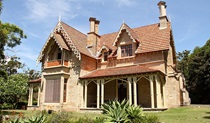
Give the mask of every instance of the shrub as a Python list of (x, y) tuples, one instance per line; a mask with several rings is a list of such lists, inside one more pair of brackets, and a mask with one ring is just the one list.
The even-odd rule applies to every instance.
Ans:
[(8, 103), (4, 103), (1, 105), (1, 109), (13, 109), (13, 105)]
[(120, 123), (124, 123), (128, 122), (133, 123), (158, 123), (159, 121), (158, 117), (156, 116), (146, 116), (143, 114), (143, 110), (142, 108), (138, 106), (130, 105), (129, 106), (128, 101), (123, 100), (122, 102), (118, 102), (117, 100), (115, 101), (106, 103), (102, 105), (103, 113), (105, 115), (106, 119), (100, 120), (99, 121), (103, 122), (107, 121), (109, 122)]
[(27, 104), (28, 103), (22, 102), (18, 102), (17, 104), (16, 102), (15, 109), (22, 109), (26, 110)]
[(93, 123), (94, 122), (93, 119), (86, 117), (82, 117), (76, 118), (78, 117), (75, 117), (71, 118), (69, 123)]
[(158, 117), (154, 115), (149, 115), (147, 116), (146, 117), (146, 123), (159, 123), (160, 121)]
[(129, 106), (126, 110), (126, 111), (128, 115), (128, 117), (132, 123), (135, 122), (133, 123), (137, 123), (136, 121), (139, 121), (137, 122), (139, 123), (139, 122), (144, 120), (144, 118), (143, 109), (138, 106), (130, 105), (132, 106)]
[(48, 117), (46, 121), (46, 123), (69, 123), (69, 119), (72, 117), (70, 112), (66, 112), (62, 111), (60, 112), (54, 112), (48, 116)]
[(34, 116), (30, 117), (28, 119), (24, 120), (29, 123), (44, 123), (46, 120), (46, 116), (45, 118), (44, 114), (42, 114), (38, 116)]
[(41, 115), (29, 117), (25, 118), (25, 119), (21, 117), (17, 117), (14, 119), (12, 119), (8, 122), (11, 123), (44, 123), (46, 120), (46, 116), (43, 114), (41, 114)]
[(128, 102), (124, 100), (122, 102), (118, 102), (116, 99), (115, 101), (107, 103), (106, 105), (106, 103), (102, 105), (103, 110), (103, 114), (106, 116), (108, 122), (124, 123), (131, 121), (128, 119), (128, 115), (126, 111), (126, 110), (129, 106)]
[(97, 117), (94, 119), (94, 123), (105, 123), (106, 122), (106, 118), (104, 117)]

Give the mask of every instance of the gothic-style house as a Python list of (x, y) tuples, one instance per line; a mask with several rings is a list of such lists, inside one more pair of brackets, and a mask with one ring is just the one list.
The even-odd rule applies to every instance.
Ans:
[[(100, 109), (102, 104), (110, 100), (121, 100), (125, 99), (129, 101), (129, 104), (138, 105), (146, 109), (154, 110), (171, 108), (189, 104), (189, 97), (184, 85), (184, 79), (181, 73), (176, 68), (176, 54), (171, 25), (166, 15), (166, 3), (161, 0), (158, 4), (160, 11), (159, 23), (135, 28), (130, 28), (127, 24), (123, 23), (118, 32), (101, 35), (98, 33), (100, 21), (92, 17), (89, 18), (90, 26), (90, 32), (86, 35), (61, 21), (60, 20), (44, 45), (37, 60), (37, 61), (42, 63), (42, 79), (30, 81), (29, 98), (28, 109), (37, 108), (41, 110), (68, 110), (72, 111), (91, 110), (95, 110)], [(38, 84), (38, 102), (36, 107), (32, 106), (33, 94), (33, 85)]]

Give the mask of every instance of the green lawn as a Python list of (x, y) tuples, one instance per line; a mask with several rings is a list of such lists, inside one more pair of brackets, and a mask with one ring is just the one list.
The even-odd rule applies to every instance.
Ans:
[[(161, 122), (166, 123), (210, 123), (210, 108), (204, 107), (179, 107), (181, 108), (176, 108), (167, 110), (162, 112), (145, 112), (146, 115), (155, 115), (159, 117)], [(32, 111), (20, 110), (16, 110), (15, 113), (17, 115), (19, 115), (21, 111), (23, 115), (24, 114), (25, 117), (33, 115), (38, 114), (41, 112), (39, 111)], [(79, 117), (83, 117), (85, 116), (93, 118), (97, 116), (101, 116), (101, 114), (89, 113), (73, 113), (73, 115)], [(14, 115), (14, 112), (10, 110), (8, 111), (4, 111), (3, 113), (5, 114)]]
[(158, 112), (148, 113), (149, 115), (153, 114), (159, 117), (161, 121), (161, 122), (168, 123), (210, 123), (210, 108), (200, 107), (202, 108), (196, 107), (179, 107), (181, 108), (176, 108), (167, 110), (162, 112)]

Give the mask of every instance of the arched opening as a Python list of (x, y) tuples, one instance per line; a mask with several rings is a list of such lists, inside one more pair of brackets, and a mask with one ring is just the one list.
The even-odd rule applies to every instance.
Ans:
[(109, 82), (104, 85), (104, 101), (105, 103), (109, 101), (112, 101), (116, 99), (117, 92), (116, 87), (116, 80), (113, 80)]
[(92, 82), (90, 82), (87, 87), (87, 107), (89, 107), (96, 108), (97, 104), (97, 87), (96, 83)]
[(150, 88), (150, 83), (148, 79), (147, 81), (147, 79), (143, 77), (143, 78), (140, 79), (137, 83), (137, 104), (145, 108), (149, 108), (151, 107), (151, 103)]

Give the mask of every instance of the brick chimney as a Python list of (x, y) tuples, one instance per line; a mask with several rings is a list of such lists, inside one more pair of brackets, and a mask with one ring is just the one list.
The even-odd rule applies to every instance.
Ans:
[(167, 25), (168, 19), (166, 15), (166, 6), (167, 8), (166, 2), (162, 1), (160, 1), (157, 5), (159, 6), (160, 14), (159, 21), (160, 19), (160, 24), (159, 28), (162, 29), (168, 28), (167, 27)]
[(98, 33), (98, 30), (100, 21), (98, 20), (96, 20), (96, 18), (91, 17), (89, 18), (90, 26), (90, 31), (87, 36), (87, 43), (86, 45), (89, 50), (93, 56), (95, 56), (97, 52), (97, 47), (99, 42), (100, 36)]

